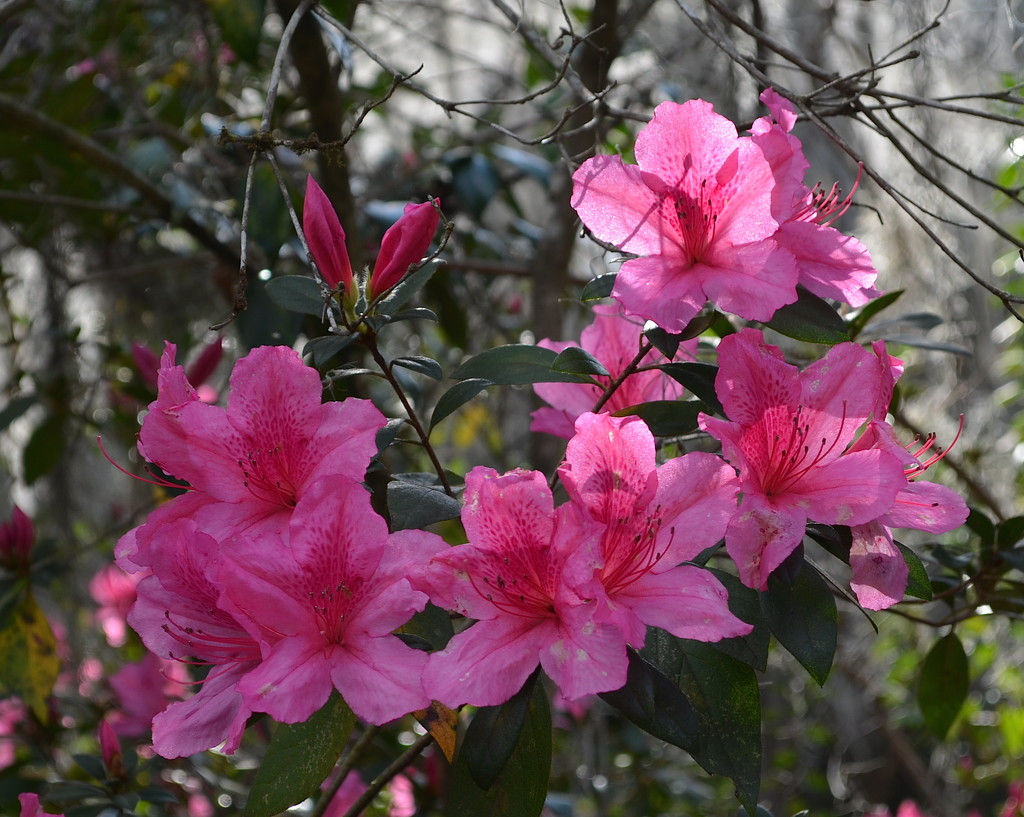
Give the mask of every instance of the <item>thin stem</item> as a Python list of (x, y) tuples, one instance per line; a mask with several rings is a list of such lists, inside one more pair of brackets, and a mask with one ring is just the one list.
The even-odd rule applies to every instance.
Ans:
[(285, 55), (300, 21), (315, 4), (315, 0), (303, 0), (290, 18), (281, 36), (270, 78), (261, 124), (261, 132), (269, 131), (274, 106), (276, 101)]
[(381, 730), (380, 726), (370, 726), (360, 737), (335, 770), (335, 777), (324, 791), (308, 817), (323, 817), (331, 803), (358, 759)]
[(611, 397), (616, 390), (620, 387), (627, 377), (636, 372), (642, 360), (653, 349), (652, 344), (648, 341), (643, 341), (637, 354), (633, 359), (614, 380), (611, 381), (602, 395), (595, 404), (592, 410), (593, 413), (599, 413), (603, 407)]
[(395, 377), (391, 367), (381, 353), (377, 345), (375, 336), (370, 334), (363, 337), (363, 343), (367, 348), (402, 404), (407, 414), (409, 424), (413, 427), (437, 474), (440, 482), (447, 495), (454, 497), (454, 493), (443, 467), (438, 458), (429, 440), (429, 434), (422, 425), (415, 410), (408, 399), (401, 385)]
[(370, 804), (376, 796), (387, 784), (391, 780), (411, 763), (433, 740), (429, 733), (422, 736), (407, 750), (370, 783), (367, 789), (345, 813), (342, 817), (358, 817)]

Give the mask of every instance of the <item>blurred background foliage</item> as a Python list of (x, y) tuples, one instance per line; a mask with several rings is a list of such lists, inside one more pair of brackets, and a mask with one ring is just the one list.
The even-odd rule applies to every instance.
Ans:
[[(968, 528), (939, 545), (917, 541), (941, 601), (904, 604), (872, 621), (840, 601), (840, 647), (829, 683), (820, 690), (778, 649), (761, 677), (764, 721), (763, 803), (775, 813), (851, 814), (913, 798), (934, 817), (1005, 814), (1024, 771), (1023, 529), (1015, 521), (1024, 484), (1024, 347), (1015, 299), (1023, 296), (1024, 125), (1019, 124), (1023, 8), (1013, 0), (682, 1), (326, 0), (300, 22), (279, 77), (273, 70), (283, 27), (300, 3), (281, 0), (0, 0), (0, 474), (8, 501), (29, 510), (38, 532), (36, 596), (57, 634), (61, 674), (47, 711), (0, 713), (0, 812), (14, 812), (14, 796), (57, 775), (106, 793), (64, 792), (81, 815), (101, 813), (117, 788), (118, 806), (144, 813), (234, 813), (265, 745), (266, 729), (258, 724), (236, 758), (209, 754), (181, 762), (145, 758), (132, 782), (87, 783), (105, 771), (71, 755), (97, 756), (94, 727), (119, 702), (109, 678), (123, 664), (144, 657), (134, 634), (113, 642), (96, 621), (100, 602), (88, 581), (109, 563), (115, 539), (161, 501), (162, 491), (117, 474), (96, 448), (98, 434), (115, 462), (138, 471), (137, 419), (156, 392), (135, 343), (158, 355), (166, 339), (190, 362), (221, 337), (226, 359), (205, 378), (210, 390), (223, 391), (230, 362), (261, 343), (301, 345), (326, 331), (316, 318), (282, 310), (265, 293), (268, 279), (309, 272), (277, 179), (265, 155), (273, 155), (293, 206), (312, 172), (338, 208), (355, 266), (367, 263), (404, 202), (436, 196), (454, 227), (444, 266), (419, 298), (441, 321), (408, 323), (388, 335), (389, 355), (429, 355), (450, 372), (464, 357), (500, 344), (577, 337), (587, 313), (578, 300), (582, 285), (618, 257), (582, 237), (569, 203), (569, 174), (588, 155), (630, 151), (635, 134), (659, 101), (703, 97), (744, 127), (760, 114), (758, 72), (808, 98), (797, 130), (814, 165), (809, 179), (852, 185), (860, 157), (895, 193), (866, 178), (845, 224), (871, 247), (883, 289), (904, 294), (865, 326), (859, 340), (883, 337), (907, 363), (896, 420), (907, 430), (953, 439), (961, 412), (968, 419), (956, 449), (933, 471), (979, 508)], [(727, 814), (737, 807), (728, 780), (708, 777), (681, 752), (652, 740), (598, 703), (555, 708), (556, 751), (548, 810), (559, 815)], [(552, 468), (561, 456), (560, 443), (528, 434), (529, 388), (483, 393), (437, 431), (435, 441), (447, 467), (460, 475), (476, 464)], [(970, 674), (934, 684), (963, 684), (964, 703), (944, 737), (928, 729), (917, 703), (921, 663), (955, 621)], [(406, 778), (425, 814), (437, 805), (442, 762), (429, 752)], [(369, 777), (416, 736), (395, 729), (379, 733), (363, 774)], [(411, 375), (403, 382), (424, 417), (448, 385)], [(391, 417), (402, 413), (389, 393), (346, 378), (335, 392), (372, 395)], [(393, 473), (429, 470), (419, 451), (390, 449), (386, 464)], [(239, 256), (248, 163), (255, 152), (246, 257)], [(171, 793), (173, 802), (131, 800), (147, 786)], [(266, 132), (260, 125), (272, 89), (277, 95)], [(358, 359), (347, 351), (322, 367), (330, 370)], [(396, 813), (394, 791), (374, 807)]]

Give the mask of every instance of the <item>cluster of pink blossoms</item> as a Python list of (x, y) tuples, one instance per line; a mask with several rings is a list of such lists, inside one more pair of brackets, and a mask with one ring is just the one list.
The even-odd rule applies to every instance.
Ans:
[[(143, 423), (139, 446), (148, 461), (190, 486), (118, 543), (118, 565), (141, 576), (129, 622), (160, 658), (210, 667), (198, 692), (154, 718), (154, 746), (163, 756), (181, 756), (220, 744), (232, 752), (254, 711), (288, 723), (306, 720), (337, 690), (361, 719), (380, 724), (438, 701), (448, 706), (501, 704), (540, 666), (568, 700), (619, 689), (626, 683), (629, 647), (642, 648), (649, 626), (705, 643), (747, 635), (753, 627), (730, 612), (726, 587), (709, 571), (690, 562), (722, 538), (744, 584), (757, 590), (802, 542), (808, 521), (851, 529), (851, 586), (863, 607), (882, 610), (902, 599), (909, 571), (890, 529), (903, 526), (938, 533), (962, 524), (968, 508), (950, 489), (914, 481), (936, 458), (902, 446), (884, 419), (902, 364), (883, 349), (842, 342), (801, 372), (751, 327), (724, 338), (718, 346), (717, 396), (726, 417), (700, 416), (700, 428), (722, 443), (722, 456), (695, 451), (658, 464), (654, 436), (641, 419), (609, 413), (654, 400), (676, 400), (682, 389), (656, 368), (664, 359), (642, 349), (642, 318), (673, 332), (682, 330), (708, 299), (739, 316), (763, 321), (796, 297), (796, 286), (856, 305), (874, 297), (874, 268), (863, 245), (829, 225), (848, 203), (804, 187), (805, 158), (791, 130), (794, 111), (771, 91), (765, 94), (775, 119), (760, 119), (746, 138), (706, 103), (663, 104), (637, 141), (638, 168), (606, 156), (590, 160), (577, 171), (574, 204), (593, 233), (639, 256), (623, 264), (613, 294), (620, 306), (599, 308), (580, 342), (609, 372), (591, 384), (540, 384), (536, 390), (550, 405), (534, 414), (534, 427), (569, 439), (558, 474), (569, 499), (557, 507), (546, 477), (538, 471), (474, 468), (467, 474), (461, 518), (469, 542), (451, 547), (432, 532), (389, 531), (362, 482), (386, 419), (368, 402), (354, 399), (322, 404), (319, 376), (288, 348), (258, 347), (235, 365), (226, 409), (203, 403), (168, 344), (158, 372), (158, 395)], [(425, 250), (438, 223), (433, 205), (413, 205), (386, 236), (372, 277), (354, 278), (336, 215), (312, 180), (306, 194), (305, 233), (320, 271), (348, 308), (357, 294), (372, 299), (391, 289)], [(473, 621), (431, 654), (412, 648), (394, 634), (429, 602)], [(696, 342), (686, 342), (677, 356), (693, 360)]]

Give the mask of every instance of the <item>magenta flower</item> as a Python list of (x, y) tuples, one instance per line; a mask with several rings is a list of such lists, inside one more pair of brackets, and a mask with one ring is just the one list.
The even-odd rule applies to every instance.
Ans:
[(454, 636), (444, 651), (432, 653), (422, 680), (428, 695), (449, 706), (500, 704), (513, 696), (539, 664), (570, 701), (586, 695), (620, 688), (626, 681), (627, 657), (624, 639), (614, 626), (596, 620), (597, 604), (580, 597), (567, 583), (570, 576), (582, 577), (595, 569), (601, 528), (571, 502), (554, 509), (552, 495), (543, 473), (518, 469), (502, 475), (486, 467), (476, 467), (467, 475), (463, 521), (470, 542), (437, 554), (426, 568), (409, 577), (414, 586), (429, 594), (434, 603), (478, 621), (472, 627)]
[(753, 628), (729, 612), (727, 591), (711, 573), (697, 566), (680, 565), (720, 539), (736, 506), (737, 481), (733, 470), (712, 454), (691, 453), (656, 467), (654, 437), (639, 418), (617, 418), (604, 414), (583, 414), (576, 422), (576, 435), (570, 440), (560, 475), (573, 501), (581, 504), (604, 529), (601, 542), (601, 564), (597, 572), (575, 588), (581, 596), (602, 599), (602, 612), (619, 628), (628, 644), (643, 647), (647, 626), (656, 626), (682, 638), (709, 641), (748, 634)]
[[(182, 519), (168, 525), (160, 547), (151, 554), (152, 574), (143, 579), (137, 587), (138, 598), (129, 615), (129, 622), (151, 652), (183, 662), (212, 667), (197, 693), (187, 700), (173, 703), (153, 719), (153, 745), (157, 753), (168, 758), (187, 756), (224, 743), (223, 752), (232, 753), (238, 746), (251, 710), (236, 689), (239, 679), (261, 660), (261, 644), (218, 602), (223, 589), (212, 577), (219, 558), (217, 541), (197, 530), (194, 521)], [(255, 631), (262, 642), (270, 639), (274, 634)]]
[(797, 265), (791, 252), (780, 247), (774, 237), (780, 225), (772, 207), (775, 178), (770, 164), (752, 138), (739, 138), (734, 125), (703, 100), (693, 100), (681, 105), (667, 101), (658, 106), (650, 123), (639, 133), (635, 147), (638, 165), (626, 165), (619, 157), (601, 156), (588, 159), (574, 174), (573, 205), (583, 222), (596, 237), (639, 256), (622, 264), (612, 294), (630, 314), (653, 320), (669, 332), (679, 332), (708, 300), (735, 315), (765, 321), (782, 305), (796, 301)]
[[(643, 322), (626, 317), (617, 305), (596, 305), (594, 309), (594, 322), (582, 331), (579, 346), (593, 355), (609, 372), (609, 376), (593, 376), (600, 386), (584, 383), (537, 383), (533, 390), (550, 406), (537, 409), (532, 414), (531, 431), (550, 433), (569, 440), (575, 432), (574, 425), (577, 417), (591, 411), (607, 385), (622, 374), (638, 353), (642, 339)], [(637, 371), (627, 377), (603, 407), (603, 411), (614, 412), (654, 400), (674, 400), (682, 394), (683, 387), (660, 370)], [(677, 358), (695, 359), (697, 342), (694, 338), (680, 345)], [(542, 339), (537, 345), (558, 353), (576, 344)], [(641, 366), (652, 366), (664, 361), (664, 357), (653, 348), (641, 362)]]
[(15, 572), (24, 572), (28, 570), (30, 559), (30, 554), (35, 542), (35, 530), (31, 519), (15, 504), (12, 509), (10, 520), (0, 523), (0, 566)]
[(759, 118), (752, 127), (753, 140), (763, 150), (771, 165), (777, 183), (773, 193), (773, 214), (781, 225), (774, 237), (780, 246), (788, 250), (796, 257), (799, 274), (798, 283), (819, 296), (860, 306), (881, 294), (873, 285), (877, 274), (867, 248), (856, 238), (841, 233), (830, 225), (849, 209), (852, 195), (842, 198), (836, 185), (827, 192), (809, 189), (803, 182), (804, 173), (809, 165), (803, 153), (800, 140), (790, 133), (796, 121), (796, 111), (790, 103), (770, 88), (761, 93), (761, 99), (771, 112), (775, 121), (768, 117)]
[(218, 579), (226, 587), (222, 602), (254, 628), (276, 632), (278, 641), (263, 640), (263, 661), (243, 678), (238, 686), (248, 705), (284, 723), (304, 722), (326, 702), (332, 689), (337, 689), (357, 716), (377, 725), (430, 705), (419, 679), (428, 656), (409, 647), (391, 633), (426, 605), (427, 597), (411, 587), (405, 575), (447, 546), (437, 535), (415, 529), (388, 534), (387, 524), (371, 507), (369, 494), (359, 483), (338, 475), (319, 479), (299, 501), (289, 527), (289, 547), (273, 532), (225, 543)]
[(115, 564), (110, 564), (98, 571), (89, 582), (89, 593), (98, 605), (96, 619), (110, 646), (123, 647), (127, 639), (127, 614), (136, 597), (136, 586), (142, 577), (141, 573), (127, 573)]
[(19, 817), (63, 817), (59, 814), (53, 814), (43, 811), (40, 802), (39, 794), (33, 793), (23, 793), (18, 795), (19, 802), (21, 807)]
[(147, 652), (140, 661), (122, 665), (108, 680), (114, 695), (115, 710), (108, 717), (116, 733), (122, 737), (139, 738), (149, 734), (153, 719), (167, 707), (170, 702), (183, 699), (188, 694), (190, 681), (185, 661), (157, 657), (154, 653)]
[[(213, 374), (223, 356), (223, 338), (217, 337), (214, 341), (205, 346), (187, 370), (186, 375), (187, 382), (195, 388), (198, 396), (203, 402), (216, 403), (218, 396), (217, 391), (206, 382)], [(138, 342), (133, 342), (131, 352), (137, 371), (145, 384), (155, 391), (159, 388), (160, 360), (152, 349)]]
[(750, 587), (765, 588), (769, 574), (801, 543), (807, 520), (828, 524), (860, 525), (888, 512), (906, 481), (900, 459), (881, 449), (848, 451), (858, 430), (876, 410), (889, 370), (878, 357), (853, 343), (839, 344), (803, 372), (785, 362), (779, 349), (765, 344), (761, 332), (749, 328), (723, 339), (719, 346), (719, 371), (715, 388), (730, 421), (700, 415), (700, 427), (721, 441), (725, 458), (739, 470), (742, 500), (725, 534), (727, 550), (737, 564), (741, 580)]
[(284, 526), (301, 495), (321, 476), (335, 474), (361, 477), (377, 450), (375, 436), (386, 420), (369, 401), (351, 398), (338, 402), (321, 403), (321, 384), (317, 371), (304, 365), (296, 352), (285, 347), (259, 347), (237, 362), (231, 376), (231, 392), (226, 410), (200, 401), (180, 366), (174, 366), (174, 347), (169, 343), (160, 372), (160, 391), (141, 427), (140, 446), (146, 458), (168, 473), (191, 484), (193, 490), (156, 510), (144, 525), (129, 532), (118, 544), (118, 563), (126, 570), (145, 565), (166, 524), (180, 518), (194, 518), (199, 529), (220, 541), (253, 526), (276, 530)]

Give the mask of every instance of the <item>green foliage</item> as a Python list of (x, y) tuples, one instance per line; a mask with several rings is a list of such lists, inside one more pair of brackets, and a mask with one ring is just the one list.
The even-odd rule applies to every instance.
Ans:
[(823, 299), (798, 286), (798, 299), (794, 303), (781, 307), (765, 325), (786, 336), (811, 343), (832, 345), (850, 340), (850, 334), (846, 325), (833, 308)]
[(960, 639), (952, 632), (937, 641), (929, 651), (921, 666), (918, 687), (918, 702), (926, 724), (933, 734), (941, 740), (945, 737), (963, 706), (967, 696), (970, 682), (968, 660)]

